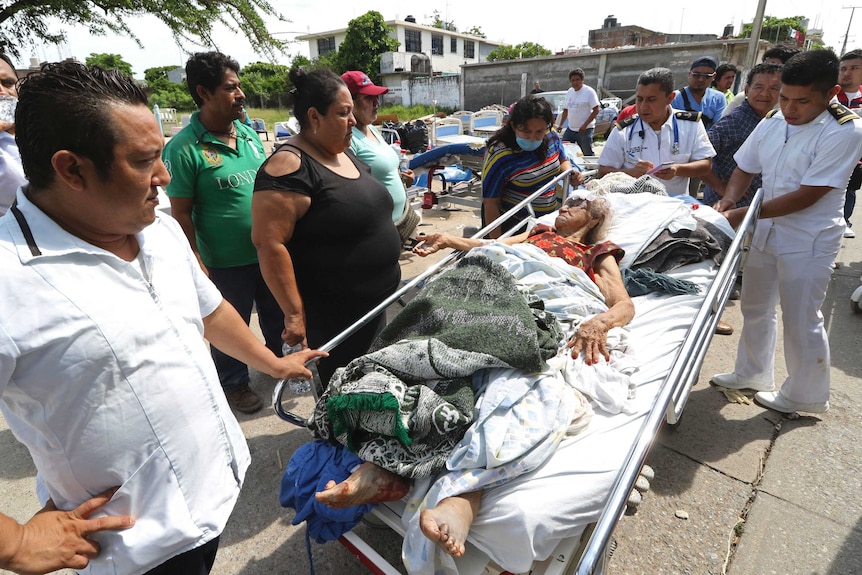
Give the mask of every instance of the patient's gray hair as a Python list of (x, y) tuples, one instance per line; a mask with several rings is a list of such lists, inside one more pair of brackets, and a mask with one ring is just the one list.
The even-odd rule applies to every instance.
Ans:
[(590, 244), (594, 244), (604, 240), (610, 227), (612, 218), (612, 212), (610, 204), (608, 200), (601, 196), (596, 196), (588, 201), (588, 206), (590, 217), (599, 218), (600, 222), (596, 226), (590, 230), (585, 239), (585, 243)]

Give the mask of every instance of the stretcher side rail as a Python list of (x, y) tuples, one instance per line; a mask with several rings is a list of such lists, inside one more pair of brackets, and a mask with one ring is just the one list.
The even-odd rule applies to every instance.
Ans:
[[(670, 371), (663, 383), (656, 400), (626, 458), (626, 462), (618, 476), (577, 566), (576, 575), (592, 575), (603, 572), (603, 564), (614, 528), (625, 510), (626, 502), (657, 434), (666, 417), (670, 423), (676, 423), (684, 405), (683, 396), (688, 397), (688, 389), (692, 375), (696, 376), (704, 356), (722, 308), (735, 282), (736, 274), (749, 247), (759, 214), (763, 196), (762, 190), (758, 190), (732, 244), (730, 249), (697, 314), (696, 319), (682, 344)], [(675, 407), (674, 402), (679, 403), (679, 412)]]
[[(333, 349), (356, 331), (384, 312), (391, 305), (395, 303), (411, 289), (420, 285), (427, 279), (457, 259), (463, 256), (465, 252), (456, 251), (446, 256), (406, 283), (402, 287), (360, 318), (353, 324), (319, 348), (327, 352)], [(540, 196), (555, 187), (558, 181), (566, 182), (573, 169), (569, 168), (544, 186), (524, 199), (512, 208), (472, 236), (474, 238), (481, 238), (526, 207), (531, 217), (535, 217), (535, 213), (531, 204), (532, 200)], [(282, 398), (286, 387), (286, 380), (279, 380), (275, 386), (272, 399), (272, 406), (277, 415), (284, 420), (299, 427), (309, 427), (310, 421), (294, 413), (284, 410)], [(501, 236), (506, 238), (517, 231), (518, 225)], [(319, 381), (315, 381), (312, 389), (322, 389)], [(313, 360), (305, 365), (310, 368)], [(524, 224), (529, 220), (525, 219)]]

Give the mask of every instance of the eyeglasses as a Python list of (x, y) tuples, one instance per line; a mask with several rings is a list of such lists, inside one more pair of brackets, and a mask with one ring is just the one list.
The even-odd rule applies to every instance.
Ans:
[(690, 72), (691, 76), (697, 79), (705, 79), (714, 78), (716, 75), (716, 73), (708, 73), (710, 74), (704, 73)]
[(569, 197), (564, 201), (563, 206), (569, 208), (582, 208), (586, 209), (589, 203), (587, 199), (580, 197)]

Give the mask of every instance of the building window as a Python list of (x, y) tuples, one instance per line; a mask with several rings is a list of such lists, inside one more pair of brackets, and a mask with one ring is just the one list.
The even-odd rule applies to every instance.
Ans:
[(475, 41), (464, 40), (464, 57), (469, 59), (475, 58)]
[(318, 46), (318, 55), (323, 55), (335, 51), (335, 36), (331, 37), (323, 38), (318, 38), (317, 42)]
[(432, 55), (443, 55), (443, 36), (439, 34), (432, 34), (431, 39), (432, 49)]
[(409, 52), (422, 53), (421, 36), (421, 32), (416, 30), (405, 30), (405, 50)]
[(457, 38), (455, 37), (451, 37), (450, 42), (450, 52), (453, 53), (457, 53)]

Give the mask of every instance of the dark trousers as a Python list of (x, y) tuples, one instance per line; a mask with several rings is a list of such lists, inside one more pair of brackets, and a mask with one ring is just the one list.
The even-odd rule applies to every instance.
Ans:
[[(307, 341), (310, 348), (319, 348), (352, 324), (377, 304), (357, 305), (355, 309), (339, 310), (333, 306), (333, 302), (318, 302), (306, 298), (305, 304)], [(354, 359), (366, 353), (378, 334), (382, 331), (386, 324), (386, 315), (384, 311), (329, 352), (329, 357), (320, 359), (317, 368), (324, 389), (337, 368), (345, 366)]]
[(855, 207), (856, 199), (856, 191), (862, 187), (862, 167), (858, 163), (851, 176), (847, 187), (844, 208), (844, 218), (848, 225), (850, 225), (849, 221)]
[(592, 147), (594, 132), (594, 128), (589, 128), (583, 133), (567, 128), (566, 129), (561, 139), (565, 141), (576, 143), (579, 147), (584, 156), (593, 156), (594, 154)]
[(219, 544), (219, 536), (204, 545), (176, 556), (148, 572), (144, 575), (209, 575), (215, 560)]
[[(257, 308), (259, 324), (267, 347), (278, 356), (282, 356), (282, 342), (281, 335), (284, 328), (284, 316), (277, 302), (264, 281), (258, 263), (248, 265), (225, 268), (208, 268), (211, 279), (226, 300), (234, 306), (247, 325), (250, 321), (253, 305)], [(227, 393), (249, 384), (249, 374), (247, 365), (211, 346), (211, 352), (223, 390)]]

